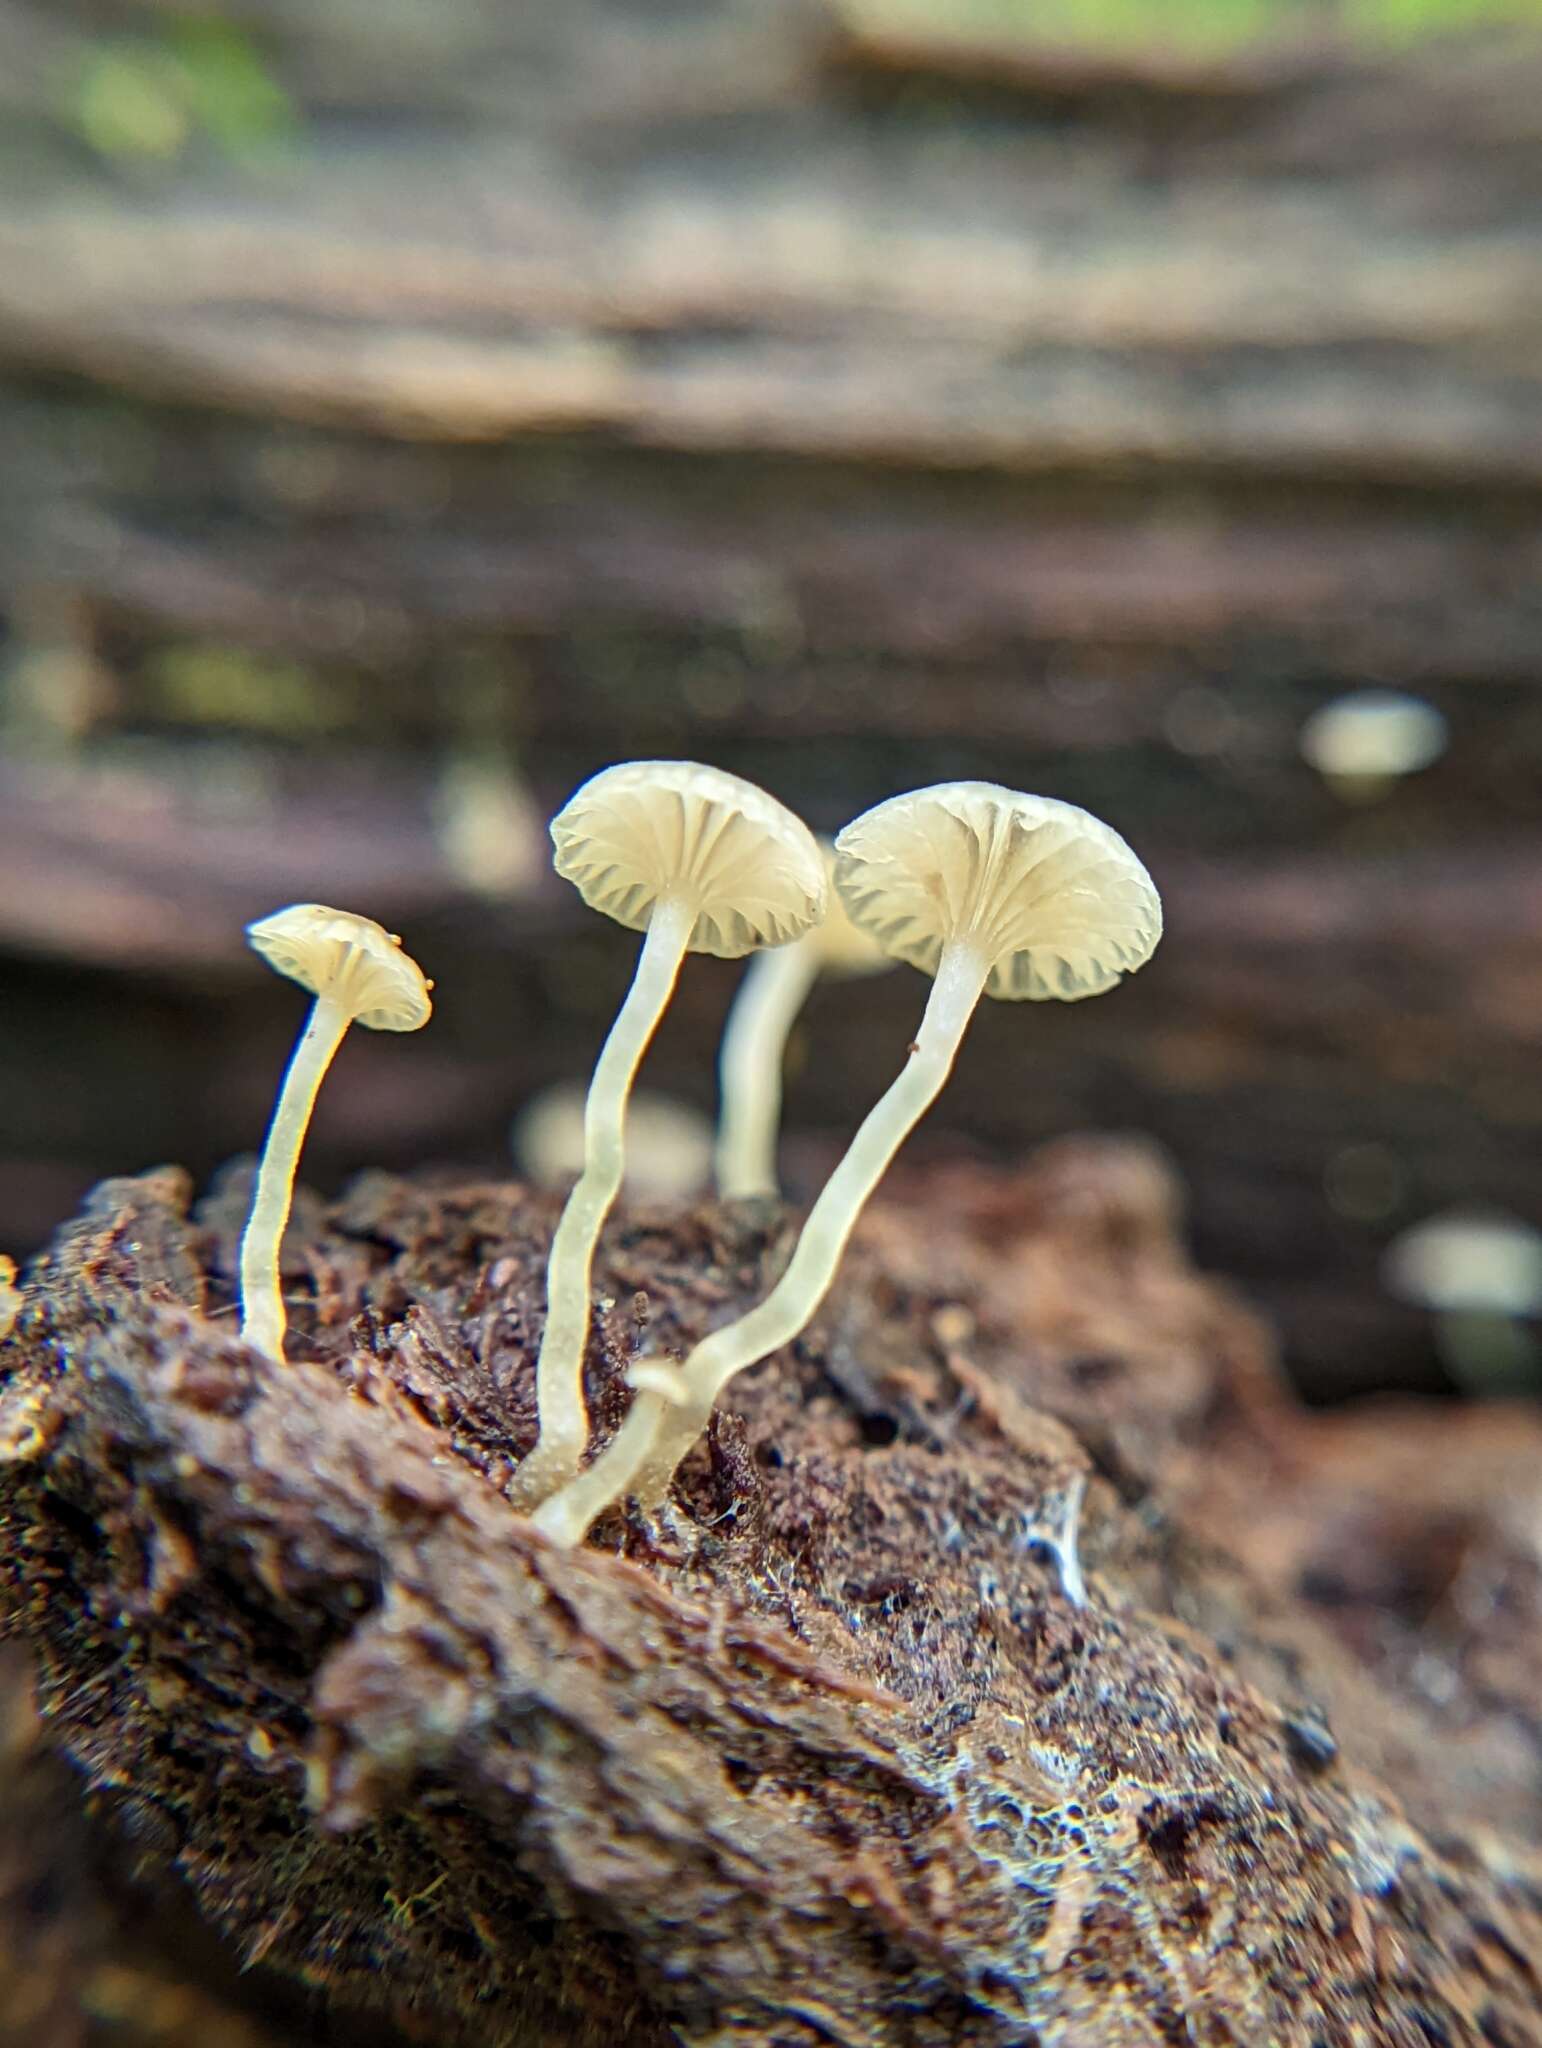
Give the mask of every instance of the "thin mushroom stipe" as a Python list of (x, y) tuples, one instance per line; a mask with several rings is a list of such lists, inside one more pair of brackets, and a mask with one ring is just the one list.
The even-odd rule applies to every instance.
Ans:
[(315, 903), (287, 907), (247, 927), (248, 942), (268, 964), (312, 993), (315, 1003), (291, 1057), (265, 1141), (239, 1252), (243, 1340), (282, 1360), (287, 1322), (280, 1277), (280, 1252), (291, 1207), (299, 1156), (322, 1081), (349, 1027), (356, 1022), (374, 1030), (418, 1030), (431, 1016), (431, 982), (401, 946), (400, 938), (368, 918)]
[(633, 981), (596, 1063), (585, 1108), (585, 1164), (559, 1221), (548, 1260), (547, 1319), (537, 1364), (538, 1442), (513, 1475), (511, 1498), (530, 1509), (576, 1476), (589, 1436), (582, 1368), (591, 1322), (590, 1280), (596, 1243), (624, 1177), (626, 1104), (638, 1066), (665, 1009), (688, 950), (729, 958), (794, 941), (826, 912), (827, 884), (816, 841), (798, 819), (754, 784), (693, 762), (643, 762), (607, 768), (582, 786), (551, 824), (556, 866), (592, 907), (645, 934)]
[(1077, 1000), (1105, 991), (1147, 960), (1161, 936), (1161, 905), (1150, 876), (1119, 835), (1079, 807), (982, 783), (940, 785), (888, 801), (854, 821), (837, 839), (836, 885), (851, 918), (888, 952), (933, 974), (933, 986), (906, 1066), (865, 1119), (810, 1212), (785, 1273), (760, 1305), (703, 1340), (679, 1368), (643, 1361), (629, 1375), (638, 1394), (614, 1440), (594, 1463), (535, 1516), (539, 1527), (559, 1544), (575, 1544), (603, 1508), (630, 1494), (649, 1507), (661, 1502), (680, 1460), (705, 1427), (718, 1394), (736, 1373), (789, 1342), (805, 1327), (827, 1292), (858, 1216), (896, 1152), (943, 1087), (981, 993), (1004, 998)]

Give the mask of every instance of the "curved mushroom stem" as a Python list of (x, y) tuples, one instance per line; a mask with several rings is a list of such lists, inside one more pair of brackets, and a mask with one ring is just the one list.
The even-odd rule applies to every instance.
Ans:
[(721, 1111), (715, 1151), (715, 1169), (719, 1195), (727, 1200), (779, 1194), (776, 1155), (782, 1096), (782, 1068), (788, 1034), (819, 972), (817, 946), (807, 937), (793, 944), (754, 955), (733, 1001), (722, 1039), (719, 1061)]
[(538, 1443), (515, 1472), (510, 1494), (516, 1505), (528, 1509), (575, 1477), (587, 1442), (588, 1419), (583, 1386), (583, 1363), (591, 1323), (590, 1280), (595, 1243), (623, 1179), (625, 1108), (636, 1070), (673, 990), (695, 920), (694, 908), (679, 899), (662, 899), (653, 910), (632, 982), (596, 1064), (585, 1107), (585, 1166), (568, 1199), (550, 1247), (547, 1282), (547, 1319), (537, 1366)]
[[(673, 1396), (650, 1386), (638, 1390), (616, 1435), (594, 1462), (536, 1508), (532, 1517), (535, 1526), (560, 1547), (570, 1547), (580, 1542), (594, 1518), (623, 1496), (635, 1490), (634, 1476), (648, 1458), (662, 1422), (673, 1406)], [(676, 1379), (679, 1369), (667, 1368)]]
[(580, 1480), (549, 1501), (539, 1524), (558, 1542), (575, 1543), (601, 1508), (630, 1493), (651, 1507), (663, 1498), (678, 1463), (704, 1428), (718, 1394), (735, 1374), (792, 1340), (811, 1318), (827, 1292), (857, 1218), (900, 1145), (941, 1091), (992, 964), (980, 948), (956, 940), (944, 948), (926, 1010), (907, 1065), (865, 1119), (810, 1211), (786, 1271), (764, 1300), (742, 1318), (708, 1335), (679, 1368), (643, 1367), (633, 1377), (640, 1390), (620, 1431)]
[(241, 1339), (282, 1361), (287, 1321), (280, 1280), (280, 1247), (291, 1209), (297, 1164), (321, 1082), (352, 1020), (352, 1012), (326, 995), (317, 997), (290, 1060), (265, 1141), (240, 1250)]

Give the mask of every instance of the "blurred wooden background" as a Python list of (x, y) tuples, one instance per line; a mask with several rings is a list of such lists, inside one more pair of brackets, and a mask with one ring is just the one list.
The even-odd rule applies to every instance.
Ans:
[[(1542, 32), (1489, 30), (1398, 49), (1347, 42), (1320, 8), (1275, 43), (1202, 50), (1027, 45), (781, 1), (587, 0), (530, 10), (478, 0), (243, 0), (215, 24), (167, 4), (0, 5), (0, 948), (0, 1243), (28, 1249), (100, 1174), (176, 1157), (200, 1172), (257, 1142), (300, 1005), (242, 950), (241, 923), (296, 896), (338, 901), (398, 924), (441, 985), (436, 1022), (410, 1044), (355, 1035), (327, 1089), (307, 1168), (325, 1186), (367, 1162), (505, 1164), (509, 1116), (541, 1085), (587, 1071), (631, 953), (548, 874), (542, 822), (580, 776), (618, 756), (690, 754), (754, 776), (826, 830), (899, 786), (981, 775), (1085, 802), (1129, 836), (1165, 889), (1170, 933), (1154, 964), (1119, 994), (1084, 1006), (989, 1006), (916, 1158), (967, 1148), (996, 1159), (1073, 1126), (1149, 1130), (1182, 1165), (1199, 1254), (1265, 1302), (1313, 1391), (1440, 1381), (1425, 1318), (1387, 1298), (1376, 1265), (1396, 1231), (1449, 1203), (1494, 1203), (1542, 1221), (1542, 225)], [(818, 992), (799, 1037), (787, 1099), (804, 1186), (901, 1057), (924, 991), (905, 972)], [(1298, 755), (1311, 711), (1366, 683), (1418, 692), (1450, 723), (1445, 756), (1375, 805), (1346, 805)], [(696, 963), (646, 1077), (705, 1110), (731, 971)]]

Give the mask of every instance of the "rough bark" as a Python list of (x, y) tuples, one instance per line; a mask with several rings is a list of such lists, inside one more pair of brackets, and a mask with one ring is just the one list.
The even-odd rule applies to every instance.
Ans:
[[(280, 1368), (235, 1342), (226, 1311), (242, 1186), (232, 1180), (191, 1219), (180, 1175), (106, 1185), (34, 1275), (1, 1401), (4, 1624), (35, 1656), (50, 1735), (94, 1790), (136, 1815), (142, 1860), (177, 1875), (237, 1954), (387, 2010), (428, 2042), (1012, 2044), (1535, 2044), (1538, 2027), (1536, 1423), (1516, 1417), (1508, 1447), (1468, 1434), (1462, 1570), (1447, 1571), (1450, 1495), (1427, 1483), (1447, 1448), (1419, 1424), (1385, 1426), (1398, 1461), (1343, 1460), (1289, 1403), (1256, 1322), (1186, 1265), (1172, 1234), (1176, 1191), (1148, 1150), (1065, 1145), (1022, 1177), (954, 1177), (919, 1227), (902, 1205), (876, 1211), (827, 1306), (800, 1344), (741, 1381), (657, 1525), (611, 1516), (576, 1554), (548, 1549), (501, 1496), (532, 1429), (531, 1355), (549, 1213), (511, 1187), (360, 1182), (330, 1215), (308, 1206), (290, 1248), (296, 1355)], [(624, 1364), (643, 1347), (672, 1349), (761, 1290), (788, 1237), (775, 1211), (623, 1214), (605, 1243), (590, 1393), (603, 1429), (620, 1413)], [(1328, 1495), (1372, 1526), (1381, 1569), (1304, 1574)], [(1067, 1597), (1073, 1541), (1087, 1575), (1085, 1605)]]

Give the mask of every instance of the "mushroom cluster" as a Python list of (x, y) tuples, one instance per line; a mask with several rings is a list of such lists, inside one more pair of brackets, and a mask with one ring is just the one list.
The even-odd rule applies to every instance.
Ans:
[[(858, 1217), (901, 1144), (943, 1089), (979, 999), (1076, 1001), (1108, 990), (1147, 961), (1161, 934), (1161, 902), (1146, 870), (1117, 832), (1075, 805), (982, 782), (954, 782), (896, 796), (858, 817), (824, 850), (794, 814), (752, 783), (695, 762), (653, 761), (608, 767), (583, 784), (551, 823), (555, 867), (595, 909), (643, 935), (633, 978), (600, 1052), (584, 1102), (582, 1164), (552, 1238), (547, 1269), (547, 1317), (535, 1370), (538, 1439), (511, 1479), (510, 1496), (555, 1543), (576, 1544), (602, 1510), (629, 1496), (655, 1506), (731, 1378), (797, 1337), (825, 1298)], [(722, 1114), (715, 1155), (724, 1198), (774, 1195), (782, 1062), (789, 1029), (819, 973), (860, 973), (903, 961), (931, 976), (931, 988), (906, 1063), (863, 1120), (810, 1210), (785, 1271), (759, 1304), (701, 1340), (680, 1365), (641, 1360), (631, 1368), (632, 1403), (617, 1433), (591, 1463), (583, 1368), (592, 1324), (592, 1265), (600, 1234), (623, 1181), (628, 1107), (636, 1074), (689, 952), (755, 959), (733, 1007), (721, 1056)], [(321, 1080), (350, 1023), (403, 1032), (428, 1021), (431, 985), (394, 936), (364, 917), (303, 903), (249, 927), (251, 945), (315, 997), (273, 1114), (240, 1253), (244, 1337), (280, 1359), (286, 1330), (279, 1255), (301, 1145)]]
[(754, 1310), (703, 1339), (680, 1367), (642, 1361), (631, 1369), (637, 1398), (612, 1442), (581, 1475), (538, 1507), (534, 1520), (554, 1541), (574, 1544), (604, 1507), (630, 1494), (647, 1505), (660, 1501), (680, 1460), (704, 1428), (718, 1395), (736, 1373), (791, 1341), (818, 1310), (862, 1209), (906, 1136), (940, 1093), (981, 994), (1004, 999), (1080, 999), (1106, 991), (1148, 959), (1161, 934), (1160, 900), (1145, 868), (1113, 829), (1076, 806), (973, 781), (920, 790), (882, 803), (849, 825), (836, 839), (835, 885), (848, 916), (887, 953), (932, 975), (932, 989), (905, 1067), (868, 1114), (813, 1205), (784, 1275)]

